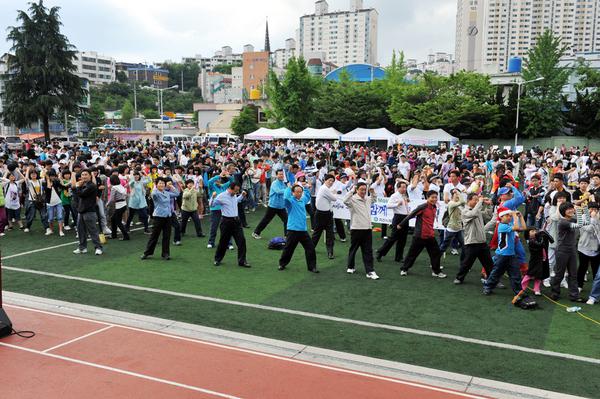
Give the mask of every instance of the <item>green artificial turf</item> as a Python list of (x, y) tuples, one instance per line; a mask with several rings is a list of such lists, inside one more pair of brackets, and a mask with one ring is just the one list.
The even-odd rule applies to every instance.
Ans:
[[(251, 270), (237, 267), (235, 252), (229, 251), (221, 267), (212, 266), (214, 251), (206, 248), (207, 238), (185, 237), (181, 247), (171, 247), (172, 261), (160, 261), (160, 248), (155, 260), (139, 260), (148, 237), (135, 231), (130, 242), (109, 241), (102, 256), (71, 254), (76, 244), (5, 260), (4, 265), (208, 296), (457, 335), (596, 358), (600, 358), (600, 327), (543, 299), (539, 311), (524, 311), (511, 306), (511, 290), (498, 290), (490, 297), (482, 297), (477, 264), (463, 286), (453, 286), (452, 281), (458, 267), (458, 257), (449, 255), (442, 262), (449, 277), (443, 280), (432, 279), (425, 252), (418, 260), (408, 277), (400, 277), (398, 264), (393, 263), (393, 254), (374, 266), (382, 279), (376, 281), (366, 280), (359, 257), (355, 276), (344, 273), (348, 244), (336, 241), (336, 260), (326, 260), (324, 244), (320, 243), (317, 250), (320, 275), (307, 273), (302, 247), (298, 247), (293, 261), (285, 272), (276, 271), (280, 252), (266, 249), (268, 238), (282, 234), (282, 224), (276, 218), (262, 234), (263, 240), (255, 241), (245, 229)], [(599, 367), (585, 363), (420, 336), (247, 308), (71, 281), (24, 273), (5, 271), (5, 289), (13, 291), (162, 317), (356, 353), (504, 381), (587, 396), (598, 396)], [(3, 256), (75, 241), (73, 231), (66, 238), (44, 237), (38, 228), (27, 235), (20, 231), (9, 232), (0, 242)], [(600, 306), (584, 306), (585, 314), (600, 321)], [(249, 223), (254, 227), (258, 222), (258, 215), (250, 214)], [(379, 233), (374, 233), (376, 247), (380, 245)], [(207, 222), (203, 221), (204, 231), (208, 230)]]

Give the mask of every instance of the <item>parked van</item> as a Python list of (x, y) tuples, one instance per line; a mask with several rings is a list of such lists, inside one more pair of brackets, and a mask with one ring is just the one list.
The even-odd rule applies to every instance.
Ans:
[(17, 136), (8, 136), (4, 138), (7, 145), (7, 149), (10, 150), (20, 150), (23, 148), (21, 138)]
[(162, 142), (168, 144), (177, 144), (181, 142), (190, 142), (191, 140), (190, 136), (185, 135), (181, 134), (169, 134), (167, 135), (163, 135)]

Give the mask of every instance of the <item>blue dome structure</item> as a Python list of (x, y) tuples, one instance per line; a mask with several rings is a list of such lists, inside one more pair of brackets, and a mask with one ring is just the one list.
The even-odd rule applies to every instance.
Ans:
[(349, 76), (351, 81), (360, 82), (369, 82), (373, 80), (382, 80), (385, 76), (385, 70), (380, 67), (367, 64), (350, 64), (336, 69), (327, 74), (325, 78), (326, 80), (340, 82), (340, 75), (344, 70)]

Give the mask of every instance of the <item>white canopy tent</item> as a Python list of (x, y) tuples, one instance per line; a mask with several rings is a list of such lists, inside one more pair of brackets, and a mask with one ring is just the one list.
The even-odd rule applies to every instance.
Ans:
[(453, 144), (457, 143), (459, 139), (449, 134), (442, 129), (425, 130), (415, 129), (413, 128), (398, 136), (400, 143), (407, 144), (427, 146), (437, 146), (441, 142), (448, 142)]
[(371, 129), (361, 128), (357, 128), (352, 131), (342, 136), (342, 141), (357, 142), (382, 141), (386, 141), (388, 147), (394, 145), (398, 143), (398, 136), (394, 134), (385, 128)]
[(295, 140), (340, 140), (342, 133), (331, 127), (327, 128), (321, 129), (307, 128), (297, 134), (292, 138)]
[(281, 139), (291, 139), (295, 137), (295, 133), (286, 128), (270, 129), (262, 127), (256, 131), (252, 133), (248, 134), (244, 136), (244, 140), (265, 141), (269, 141)]

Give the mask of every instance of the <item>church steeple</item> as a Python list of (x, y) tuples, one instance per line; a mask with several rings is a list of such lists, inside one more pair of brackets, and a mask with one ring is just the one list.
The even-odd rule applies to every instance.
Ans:
[(270, 47), (269, 30), (268, 25), (268, 21), (267, 19), (266, 23), (265, 42), (264, 51), (271, 53)]

